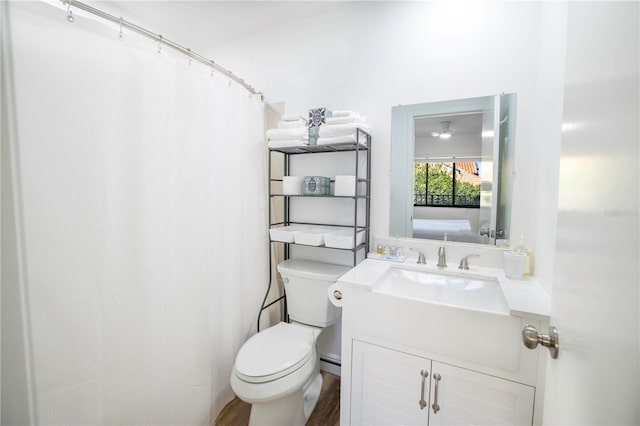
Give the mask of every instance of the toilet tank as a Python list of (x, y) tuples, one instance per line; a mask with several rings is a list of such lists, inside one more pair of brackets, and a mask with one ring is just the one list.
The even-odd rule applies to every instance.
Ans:
[(319, 327), (326, 327), (337, 321), (341, 315), (341, 309), (330, 303), (328, 296), (328, 287), (351, 268), (346, 266), (324, 263), (300, 259), (289, 259), (278, 264), (277, 268), (281, 275), (284, 283), (287, 299), (287, 307), (290, 318), (294, 321)]

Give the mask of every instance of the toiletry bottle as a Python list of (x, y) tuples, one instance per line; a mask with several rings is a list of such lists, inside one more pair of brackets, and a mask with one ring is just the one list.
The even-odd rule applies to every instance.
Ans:
[(524, 276), (531, 276), (533, 273), (533, 258), (532, 251), (526, 248), (524, 241), (524, 236), (520, 234), (520, 238), (514, 250), (514, 252), (526, 254), (527, 258), (525, 264)]

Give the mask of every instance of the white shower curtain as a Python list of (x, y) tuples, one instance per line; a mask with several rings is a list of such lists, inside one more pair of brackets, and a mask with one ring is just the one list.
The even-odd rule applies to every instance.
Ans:
[(208, 425), (231, 396), (229, 377), (237, 349), (255, 329), (255, 322), (268, 277), (267, 205), (264, 160), (262, 100), (236, 85), (164, 47), (159, 54), (157, 44), (126, 31), (120, 42), (117, 29), (78, 15), (74, 23), (67, 22), (64, 11), (42, 3), (14, 2), (8, 8), (10, 39), (3, 40), (3, 73), (8, 79), (8, 101), (12, 137), (3, 143), (3, 155), (10, 155), (12, 180), (2, 182), (4, 192), (14, 194), (9, 205), (2, 205), (16, 214), (17, 236), (14, 249), (20, 250), (22, 278), (14, 284), (25, 290), (24, 320), (31, 357), (25, 361), (32, 374), (34, 417), (39, 424), (159, 424)]

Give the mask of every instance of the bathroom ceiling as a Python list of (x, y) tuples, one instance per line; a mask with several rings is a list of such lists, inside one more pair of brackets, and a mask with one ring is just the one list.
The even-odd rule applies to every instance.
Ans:
[(87, 1), (88, 4), (141, 26), (153, 32), (158, 33), (186, 47), (199, 52), (207, 52), (219, 45), (290, 21), (308, 18), (318, 14), (330, 13), (334, 10), (347, 6), (348, 2), (302, 1), (217, 1), (211, 0), (189, 1), (135, 1), (116, 0), (112, 1)]

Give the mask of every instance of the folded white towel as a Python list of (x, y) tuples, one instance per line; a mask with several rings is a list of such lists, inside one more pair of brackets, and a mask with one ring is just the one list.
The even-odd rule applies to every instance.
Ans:
[(327, 117), (324, 122), (328, 125), (338, 124), (355, 123), (362, 123), (367, 122), (365, 118), (358, 115), (349, 115), (351, 116), (337, 117)]
[(287, 147), (304, 146), (308, 145), (308, 140), (298, 139), (290, 139), (286, 140), (271, 140), (267, 143), (269, 148), (282, 148)]
[[(329, 145), (343, 143), (354, 143), (356, 140), (356, 136), (355, 132), (350, 134), (333, 137), (321, 137), (317, 139), (317, 145)], [(366, 139), (362, 136), (360, 142), (366, 143)]]
[(367, 124), (361, 123), (345, 123), (347, 124), (323, 125), (319, 127), (319, 137), (323, 138), (326, 137), (334, 137), (338, 136), (347, 135), (355, 132), (358, 127), (368, 132), (369, 128)]
[(353, 115), (357, 115), (358, 114), (352, 111), (333, 111), (332, 113), (332, 117), (345, 117)]
[(283, 140), (308, 139), (308, 129), (305, 127), (301, 127), (297, 128), (275, 129), (267, 129), (266, 135), (268, 139), (273, 140)]
[(306, 120), (304, 116), (300, 115), (286, 115), (281, 118), (282, 121), (294, 121), (302, 119), (302, 120)]
[(300, 120), (290, 121), (279, 121), (278, 124), (278, 128), (282, 129), (287, 128), (294, 128), (307, 127), (307, 122), (306, 120), (298, 119)]

